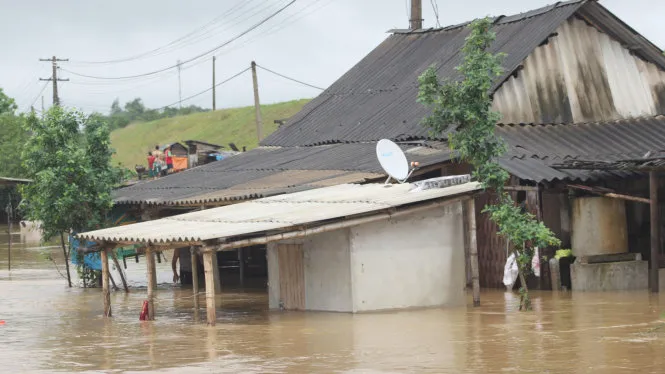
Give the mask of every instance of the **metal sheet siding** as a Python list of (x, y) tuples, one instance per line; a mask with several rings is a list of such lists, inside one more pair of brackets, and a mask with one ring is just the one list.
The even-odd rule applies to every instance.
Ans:
[(88, 240), (120, 242), (164, 243), (202, 241), (220, 238), (226, 238), (303, 225), (331, 219), (335, 219), (374, 212), (403, 205), (468, 194), (480, 189), (480, 184), (473, 182), (469, 182), (448, 187), (412, 192), (413, 185), (407, 184), (393, 185), (390, 189), (381, 184), (353, 185), (347, 184), (262, 199), (189, 213), (162, 219), (83, 233), (78, 236)]
[(665, 73), (656, 65), (638, 57), (618, 41), (578, 17), (572, 17), (557, 27), (556, 36), (550, 37), (547, 43), (535, 49), (523, 62), (523, 69), (514, 77), (509, 78), (494, 95), (494, 109), (502, 113), (504, 123), (576, 123), (654, 115), (662, 113), (661, 93), (665, 87)]

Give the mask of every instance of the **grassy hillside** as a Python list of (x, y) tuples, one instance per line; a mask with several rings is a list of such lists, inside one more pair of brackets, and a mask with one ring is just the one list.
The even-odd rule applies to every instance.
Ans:
[[(233, 108), (162, 119), (149, 122), (133, 123), (124, 128), (116, 130), (111, 133), (112, 146), (116, 151), (113, 160), (132, 170), (136, 164), (146, 164), (146, 154), (157, 144), (164, 144), (189, 140), (199, 140), (211, 143), (224, 145), (228, 148), (228, 143), (233, 142), (241, 149), (245, 145), (248, 150), (257, 146), (257, 139), (254, 111), (253, 107)], [(273, 132), (277, 127), (273, 120), (288, 118), (298, 112), (310, 99), (303, 99), (262, 106), (262, 113), (264, 132), (264, 137)]]

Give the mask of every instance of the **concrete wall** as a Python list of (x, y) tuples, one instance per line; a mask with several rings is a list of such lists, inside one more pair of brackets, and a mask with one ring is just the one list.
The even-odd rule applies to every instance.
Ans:
[(632, 261), (592, 264), (581, 264), (576, 261), (571, 266), (572, 291), (615, 291), (638, 290), (646, 290), (648, 287), (648, 261)]
[(351, 279), (350, 270), (349, 229), (343, 229), (305, 238), (304, 245), (305, 301), (307, 310), (347, 312), (352, 312)]
[(465, 270), (462, 204), (456, 203), (449, 206), (399, 218), (395, 220), (377, 222), (352, 228), (351, 233), (351, 270), (353, 305), (353, 312), (414, 307), (463, 305), (465, 301)]
[[(418, 213), (393, 220), (386, 220), (308, 237), (298, 242), (288, 242), (302, 244), (304, 251), (305, 310), (348, 312), (355, 312), (416, 307), (465, 305), (465, 287), (466, 289), (462, 203), (454, 203), (449, 206)], [(270, 243), (267, 250), (269, 305), (272, 310), (280, 307), (280, 283), (278, 247), (280, 243)]]
[(628, 252), (628, 237), (625, 201), (606, 197), (582, 197), (573, 199), (572, 210), (572, 250), (575, 256), (583, 256), (622, 253)]

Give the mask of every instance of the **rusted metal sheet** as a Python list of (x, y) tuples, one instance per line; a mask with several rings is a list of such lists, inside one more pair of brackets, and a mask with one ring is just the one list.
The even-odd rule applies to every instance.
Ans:
[(665, 105), (665, 73), (656, 63), (648, 62), (637, 56), (623, 44), (577, 16), (570, 18), (561, 24), (545, 43), (537, 48), (524, 60), (522, 69), (515, 75), (507, 80), (494, 96), (494, 109), (502, 113), (504, 123), (575, 123), (655, 115), (661, 113)]

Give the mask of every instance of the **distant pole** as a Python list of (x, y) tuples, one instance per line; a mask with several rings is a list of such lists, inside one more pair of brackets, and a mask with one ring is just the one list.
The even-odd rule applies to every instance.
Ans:
[(215, 111), (216, 109), (216, 85), (215, 66), (216, 58), (214, 55), (212, 58), (212, 110)]
[(68, 59), (59, 59), (54, 56), (50, 59), (41, 59), (38, 61), (50, 61), (52, 64), (52, 77), (47, 79), (43, 78), (40, 78), (40, 81), (52, 81), (53, 85), (53, 106), (60, 106), (60, 100), (58, 94), (58, 88), (57, 81), (69, 81), (69, 79), (61, 79), (57, 78), (57, 73), (58, 67), (57, 62), (64, 61), (68, 61)]
[(8, 271), (12, 270), (11, 269), (11, 258), (12, 236), (12, 211), (11, 194), (9, 194), (9, 201), (6, 210), (7, 215), (8, 219)]
[(262, 122), (260, 106), (259, 94), (257, 77), (256, 68), (256, 63), (252, 60), (251, 65), (253, 83), (254, 97), (255, 109), (255, 113), (257, 132), (258, 141), (260, 142), (262, 140), (263, 136)]
[(178, 79), (178, 88), (179, 102), (179, 106), (180, 110), (182, 108), (181, 104), (182, 100), (181, 91), (181, 64), (180, 60), (177, 61)]
[(41, 107), (42, 115), (44, 114), (45, 108), (44, 101), (44, 97), (42, 94), (41, 99)]
[(650, 208), (651, 250), (650, 284), (652, 293), (659, 293), (659, 267), (660, 237), (659, 207), (658, 196), (658, 177), (656, 171), (649, 171), (650, 191)]
[(411, 0), (410, 24), (410, 29), (413, 30), (422, 29), (423, 22), (422, 15), (422, 0)]

